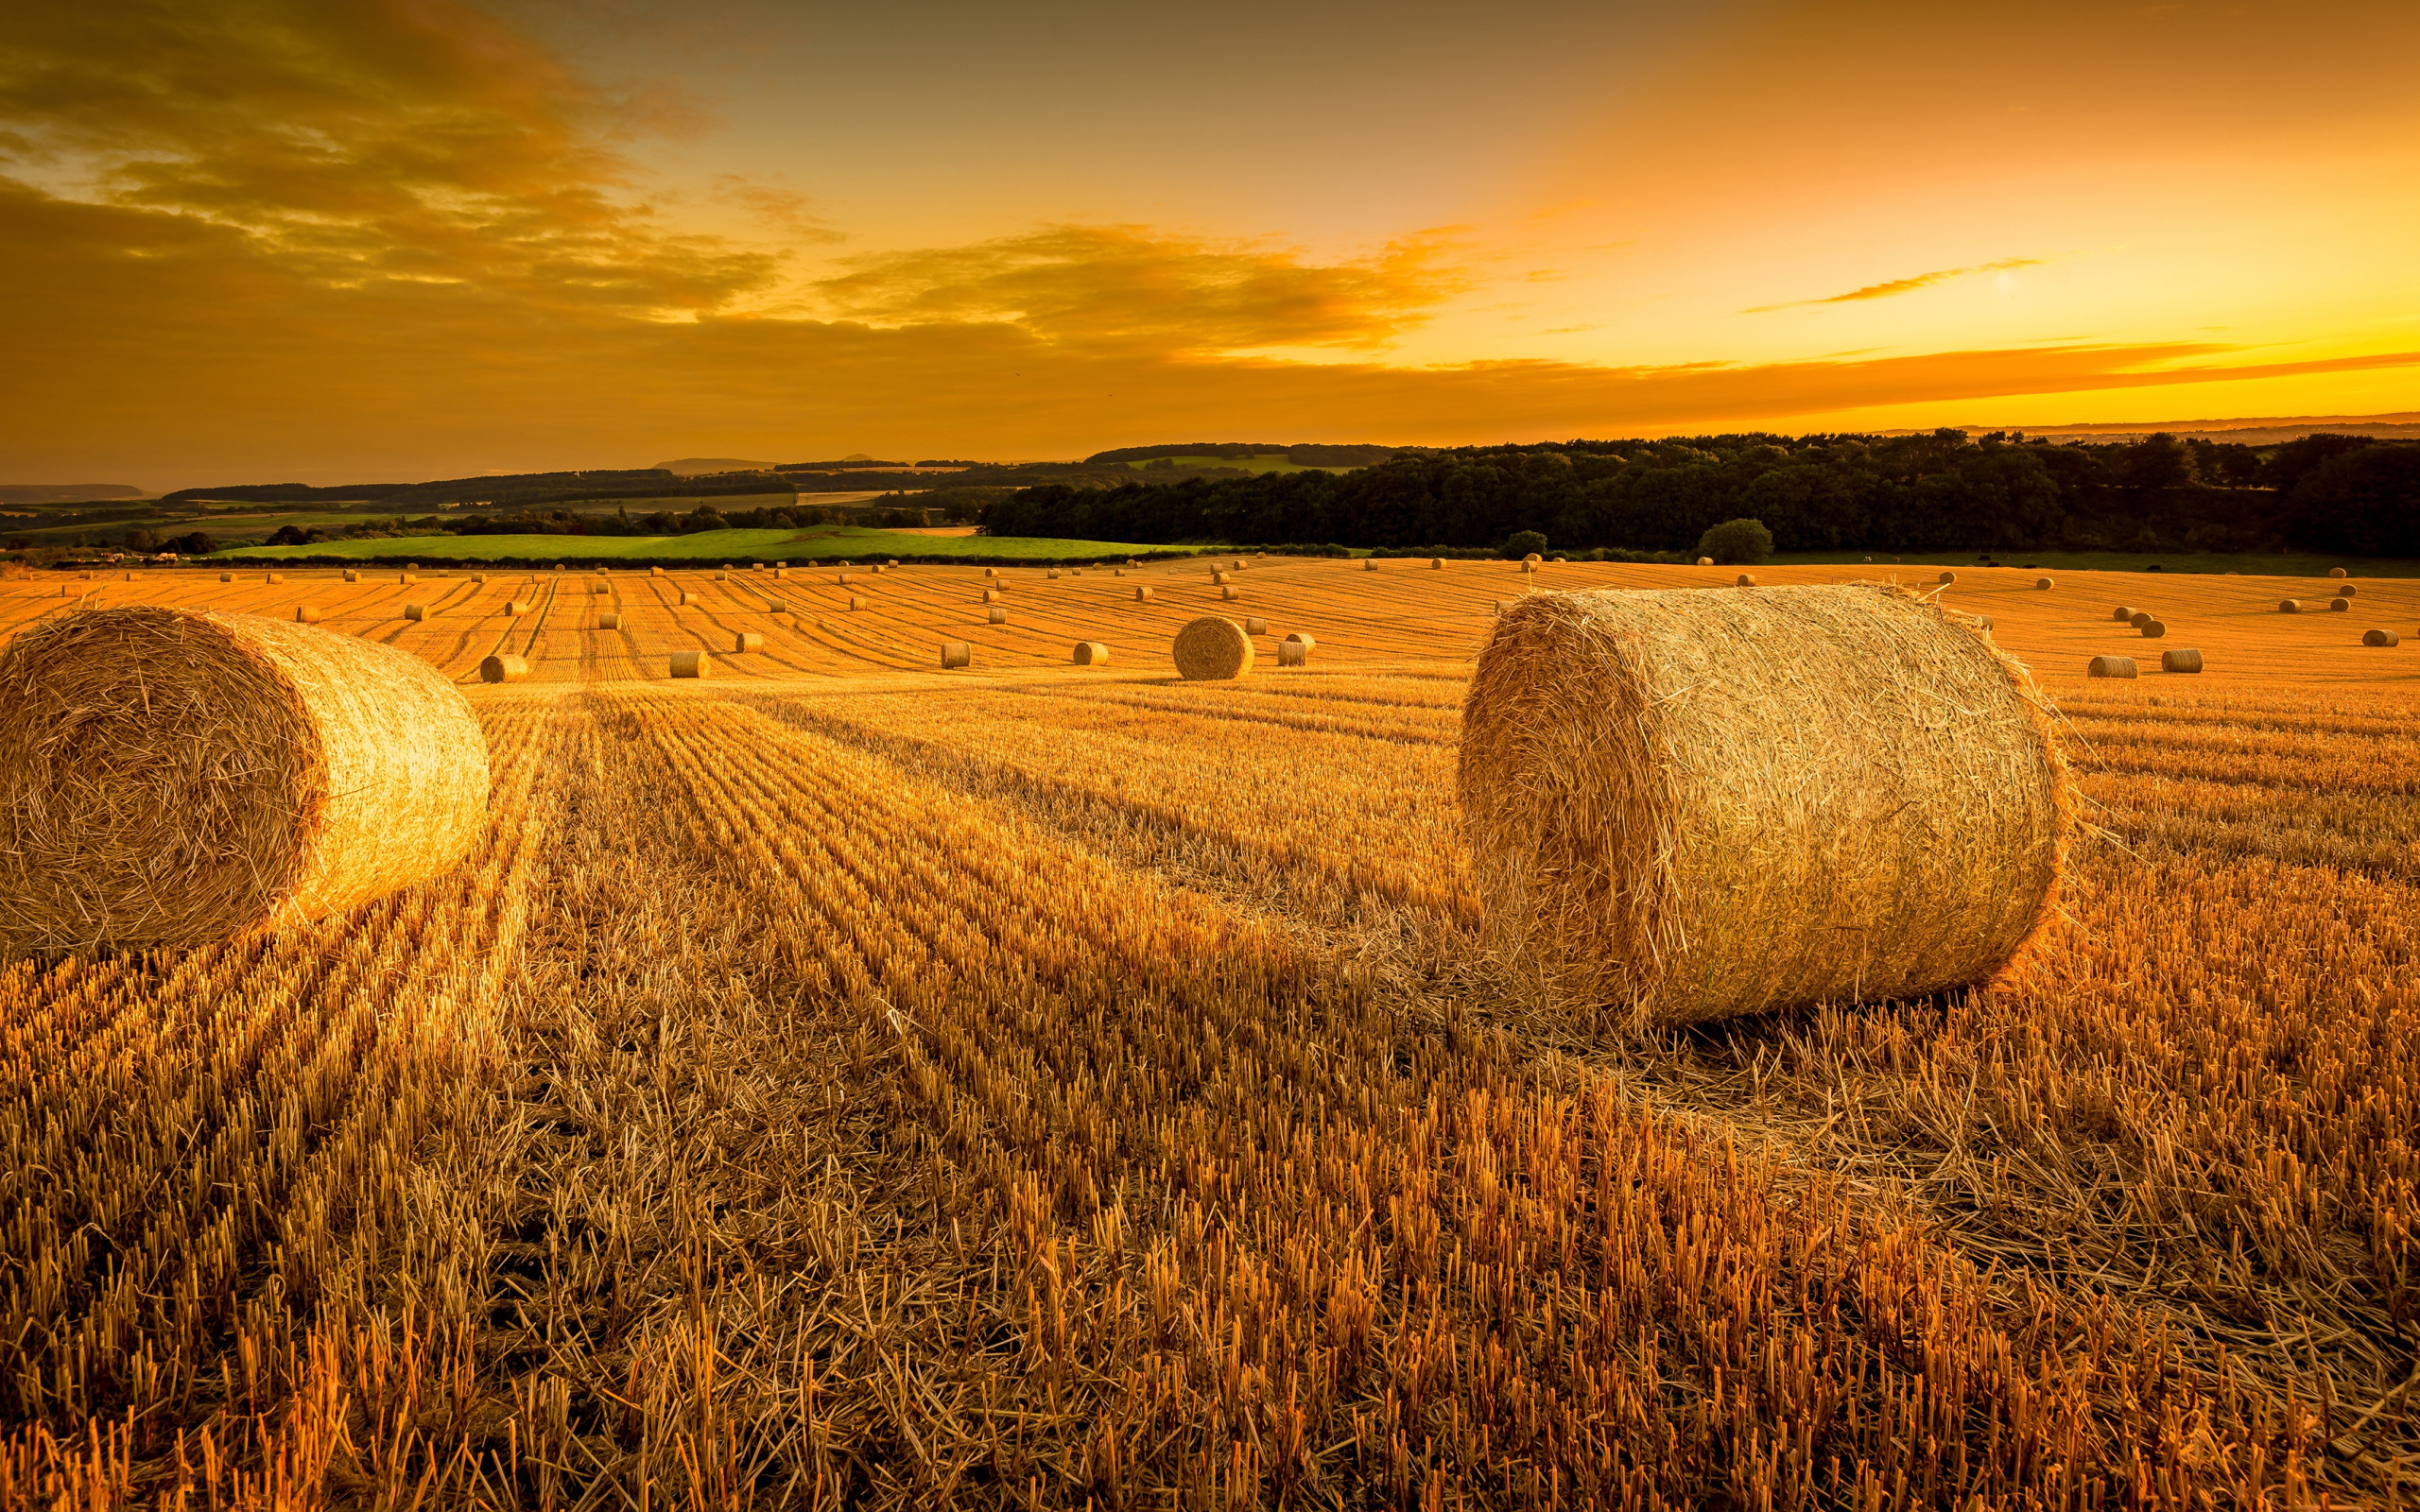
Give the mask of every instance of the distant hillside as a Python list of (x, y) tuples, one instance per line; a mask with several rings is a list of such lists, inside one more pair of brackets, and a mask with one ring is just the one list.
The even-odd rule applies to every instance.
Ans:
[(1118, 448), (1096, 454), (1084, 459), (1087, 465), (1122, 464), (1166, 457), (1210, 458), (1238, 461), (1275, 456), (1296, 467), (1354, 468), (1376, 465), (1392, 457), (1405, 448), (1374, 444), (1263, 443), (1204, 442)]
[(684, 476), (729, 472), (769, 471), (774, 465), (769, 462), (733, 458), (689, 457), (653, 464), (655, 469)]
[(131, 486), (115, 484), (19, 484), (0, 486), (0, 505), (37, 505), (148, 497), (145, 490)]
[[(2023, 431), (2026, 435), (2064, 441), (2120, 441), (2163, 432), (2179, 438), (2261, 447), (2285, 443), (2314, 434), (2356, 436), (2375, 439), (2420, 439), (2420, 410), (2360, 416), (2214, 419), (2152, 422), (2091, 422), (2051, 426), (2002, 426), (1964, 425), (1954, 427), (1978, 436), (1998, 431)], [(1887, 436), (1929, 434), (1919, 429), (1871, 433)]]

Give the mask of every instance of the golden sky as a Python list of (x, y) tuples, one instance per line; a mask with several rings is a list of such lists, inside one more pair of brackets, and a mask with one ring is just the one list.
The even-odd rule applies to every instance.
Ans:
[(1789, 430), (2379, 412), (2420, 407), (2420, 5), (2370, 4), (1614, 3), (1137, 6), (1127, 0), (857, 5), (653, 0), (0, 0), (0, 266), (11, 355), (0, 383), (0, 481), (369, 481), (718, 455), (1066, 457), (1111, 446), (1199, 438), (1461, 443), (1752, 427)]

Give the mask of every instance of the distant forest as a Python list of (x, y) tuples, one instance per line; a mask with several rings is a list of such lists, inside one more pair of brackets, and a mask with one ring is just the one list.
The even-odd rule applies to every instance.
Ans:
[(2420, 444), (2323, 434), (2264, 448), (2161, 436), (2100, 445), (1944, 430), (1909, 437), (1749, 435), (1478, 447), (1409, 454), (1344, 474), (1317, 472), (1085, 488), (1055, 485), (1025, 489), (987, 509), (988, 533), (1167, 543), (1189, 541), (1495, 548), (1517, 532), (1538, 532), (1559, 550), (1689, 551), (1709, 525), (1737, 517), (1762, 520), (1779, 552), (1993, 550), (2248, 551), (2296, 548), (2362, 556), (2420, 556)]

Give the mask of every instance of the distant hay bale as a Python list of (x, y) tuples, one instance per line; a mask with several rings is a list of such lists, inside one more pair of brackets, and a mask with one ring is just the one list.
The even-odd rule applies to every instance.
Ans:
[(1986, 633), (1992, 632), (1995, 627), (1995, 622), (1992, 616), (1986, 615), (1979, 615), (1974, 617), (1972, 622), (1977, 628)]
[(2151, 619), (2138, 627), (2139, 633), (2146, 638), (2163, 638), (2167, 632), (2167, 627), (2164, 623), (2155, 619)]
[(648, 569), (650, 576), (662, 576), (664, 574), (664, 569), (660, 566), (652, 566)]
[(473, 583), (483, 585), (487, 580), (486, 575), (480, 574), (478, 575), (474, 575), (471, 580)]
[(482, 661), (478, 669), (482, 682), (496, 683), (526, 680), (530, 671), (528, 662), (520, 656), (500, 653), (491, 655)]
[(2134, 679), (2137, 677), (2136, 663), (2132, 658), (2105, 655), (2094, 657), (2088, 664), (2087, 675), (2091, 678)]
[(1122, 576), (1124, 568), (1113, 568), (1113, 576)]
[(996, 567), (987, 566), (983, 570), (983, 575), (988, 578), (994, 578), (998, 576)]
[(605, 630), (618, 630), (621, 627), (621, 615), (614, 611), (601, 611), (598, 616), (598, 628)]
[(1231, 601), (1239, 600), (1243, 593), (1239, 587), (1233, 585), (1229, 585), (1221, 589), (1221, 599)]
[(1256, 637), (1268, 633), (1268, 623), (1266, 617), (1256, 616), (1248, 616), (1245, 625), (1247, 633)]
[(310, 624), (320, 623), (321, 616), (320, 610), (316, 606), (302, 605), (296, 608), (294, 618), (298, 623)]
[(2049, 591), (2055, 588), (2055, 580), (2048, 576), (2038, 577), (2034, 587), (2040, 591)]
[(1001, 625), (1008, 622), (1008, 612), (1004, 607), (994, 606), (988, 610), (987, 621), (990, 625)]
[(409, 571), (399, 575), (399, 582), (403, 584), (412, 584), (418, 581), (417, 576)]
[(1047, 569), (1046, 577), (1053, 580), (1058, 579), (1060, 576), (1060, 570), (1056, 568)]
[(260, 617), (132, 606), (68, 614), (29, 627), (0, 653), (0, 952), (183, 948), (227, 939), (259, 926), (343, 911), (453, 868), (487, 828), (489, 766), (481, 729), (460, 692), (424, 660), (375, 642)]
[(347, 583), (356, 583), (359, 579), (359, 574), (357, 570), (348, 570), (343, 571), (342, 580)]
[(1235, 622), (1216, 615), (1193, 619), (1179, 630), (1172, 643), (1172, 656), (1180, 675), (1187, 680), (1236, 679), (1248, 675), (1254, 662), (1251, 638)]
[(981, 602), (988, 604), (997, 601), (999, 597), (999, 591), (994, 589), (984, 589), (981, 593)]
[(1072, 657), (1074, 664), (1086, 666), (1106, 664), (1110, 659), (1110, 649), (1105, 644), (1093, 642), (1078, 642), (1073, 648)]
[(1294, 632), (1286, 637), (1286, 644), (1301, 644), (1306, 652), (1316, 648), (1317, 642), (1314, 637), (1303, 632)]
[(2278, 610), (2283, 613), (2298, 613), (2302, 610), (2299, 601), (2291, 598), (2288, 598), (2280, 601), (2278, 605)]
[(507, 609), (508, 617), (525, 616), (532, 611), (532, 602), (516, 600), (508, 602)]
[(2335, 596), (2348, 599), (2356, 596), (2357, 589), (2355, 585), (2347, 583), (2338, 587), (2335, 591)]
[(852, 611), (859, 610), (863, 608), (865, 600), (859, 596), (852, 595), (847, 598), (847, 609)]
[(708, 653), (701, 649), (674, 651), (670, 657), (669, 676), (674, 679), (705, 679), (712, 675), (712, 663)]
[(779, 614), (787, 610), (786, 599), (782, 598), (767, 598), (766, 603), (767, 612)]
[(2131, 627), (2139, 629), (2153, 621), (2154, 617), (2149, 611), (2139, 610), (2129, 616), (2128, 622)]
[(1956, 581), (1956, 575), (1954, 571), (1945, 570), (1939, 574), (1938, 582), (1942, 585), (1950, 585)]
[(605, 582), (600, 581), (592, 583), (590, 591), (592, 595), (599, 595), (611, 593), (611, 585)]
[(751, 570), (759, 571), (764, 570), (765, 564), (760, 561), (750, 563)]
[(565, 570), (565, 564), (559, 561), (554, 564), (553, 570), (561, 572)]
[(1532, 574), (1539, 570), (1540, 564), (1535, 558), (1524, 560), (1520, 565), (1522, 573)]
[(778, 567), (771, 574), (772, 577), (777, 581), (786, 578), (786, 570)]
[(836, 574), (835, 579), (838, 584), (846, 585), (851, 579), (851, 574), (844, 571)]
[(1228, 581), (1228, 576), (1225, 572), (1214, 569), (1211, 574), (1212, 581), (1214, 586), (1225, 585)]
[(943, 669), (966, 668), (971, 664), (971, 643), (959, 641), (942, 643), (941, 654), (941, 663)]
[(1366, 558), (1363, 562), (1364, 571), (1378, 571), (1378, 563), (1375, 558)]
[(2203, 653), (2197, 649), (2178, 649), (2162, 652), (2161, 668), (2164, 673), (2197, 674), (2204, 670)]
[(685, 590), (677, 592), (675, 607), (687, 606), (696, 601), (694, 593)]
[(2330, 568), (2327, 575), (2330, 579), (2342, 579), (2348, 576), (2346, 569), (2342, 567)]
[[(713, 580), (719, 581), (726, 580), (727, 575), (726, 571), (717, 571), (713, 576)], [(725, 564), (727, 570), (729, 564)]]
[(1712, 557), (1702, 556), (1697, 558), (1696, 565), (1703, 567), (1707, 567), (1715, 565)]
[(2328, 608), (2329, 611), (2349, 611), (2351, 605), (2350, 601), (2341, 597), (2329, 599)]
[(1134, 597), (1136, 602), (1148, 602), (1153, 598), (1153, 590), (1149, 586), (1137, 586), (1134, 590)]
[(2391, 647), (2399, 644), (2399, 634), (2396, 630), (2382, 628), (2374, 628), (2364, 632), (2362, 643), (2365, 646), (2381, 647)]
[(1532, 552), (1525, 555), (1522, 559), (1524, 563), (1532, 566), (1539, 564), (1542, 560), (1540, 554)]
[(1558, 555), (1550, 559), (1554, 564), (1563, 564), (1566, 562), (1566, 558), (1563, 556)]
[[(284, 579), (284, 575), (277, 573), (270, 573), (266, 575), (265, 580), (269, 583), (282, 583)], [(84, 576), (90, 577), (89, 573)]]
[(1754, 574), (1738, 574), (1736, 582), (1736, 586), (1744, 587), (1755, 586), (1756, 580)]
[(219, 581), (223, 583), (231, 583), (234, 581), (234, 576), (231, 573), (222, 573), (219, 576)]
[(1305, 665), (1310, 647), (1300, 642), (1287, 641), (1278, 645), (1278, 663), (1280, 667), (1297, 667)]
[(408, 621), (421, 621), (425, 619), (427, 611), (426, 607), (419, 604), (406, 604), (404, 609), (404, 617)]
[(1446, 564), (1444, 558), (1431, 558), (1429, 564), (1430, 570), (1443, 570)]
[(764, 645), (764, 637), (761, 632), (740, 631), (735, 633), (733, 650), (736, 653), (742, 653), (761, 651)]
[(1576, 1006), (1612, 1006), (1633, 1029), (1698, 1022), (1781, 1006), (1922, 995), (1991, 980), (2052, 916), (2075, 799), (2042, 698), (2026, 671), (1930, 599), (1876, 584), (1777, 588), (1753, 596), (1683, 591), (1542, 593), (1512, 606), (1482, 650), (1464, 702), (1459, 791), (1491, 937), (1502, 963)]
[(2113, 618), (2116, 622), (2124, 623), (2131, 623), (2138, 611), (2131, 606), (2120, 606), (2113, 610)]
[(890, 558), (887, 560), (887, 566), (891, 569), (897, 569), (901, 565), (898, 559), (894, 558)]

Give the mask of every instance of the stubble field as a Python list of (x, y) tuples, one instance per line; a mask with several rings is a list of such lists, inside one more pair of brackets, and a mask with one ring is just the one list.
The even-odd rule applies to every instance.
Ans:
[[(38, 1505), (1968, 1506), (2395, 1504), (2420, 1487), (2420, 1153), (2412, 646), (2363, 647), (2366, 628), (2420, 633), (2420, 582), (2361, 579), (2348, 612), (2315, 580), (1961, 571), (1947, 601), (1982, 615), (2060, 699), (2090, 816), (2055, 936), (1994, 989), (1934, 1002), (1783, 1014), (1627, 1042), (1536, 1010), (1490, 977), (1452, 794), (1461, 694), (1495, 602), (1535, 588), (1728, 586), (1731, 570), (1265, 559), (1216, 588), (1204, 563), (1007, 575), (991, 626), (978, 569), (420, 576), (174, 573), (0, 580), (0, 636), (81, 603), (170, 602), (293, 617), (406, 646), (467, 683), (496, 774), (492, 834), (461, 871), (340, 919), (176, 956), (0, 964), (1, 1503)], [(1167, 638), (1203, 612), (1267, 617), (1259, 669), (1239, 685), (1173, 681)], [(483, 687), (475, 665), (499, 650), (529, 660), (528, 682)], [(667, 681), (672, 650), (716, 654), (710, 680)], [(2100, 653), (2143, 661), (2139, 681), (2083, 680)], [(1879, 569), (1781, 568), (1762, 582), (1841, 581)], [(1275, 668), (1278, 638), (1316, 637), (1309, 669)], [(2154, 641), (2110, 619), (2122, 603), (2166, 621)], [(2198, 678), (2154, 670), (2178, 646), (2209, 659)], [(942, 640), (972, 644), (970, 670), (937, 671)], [(1109, 644), (1109, 666), (1069, 666), (1076, 640)]]

